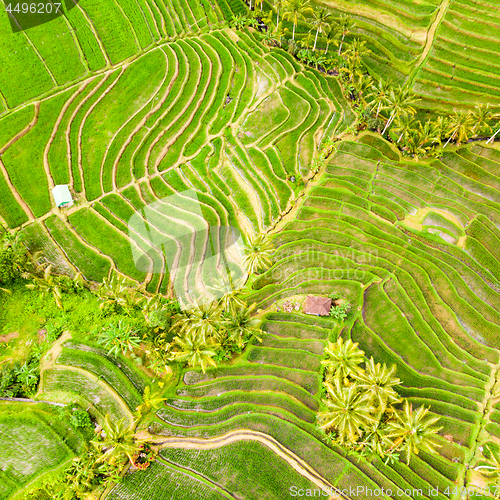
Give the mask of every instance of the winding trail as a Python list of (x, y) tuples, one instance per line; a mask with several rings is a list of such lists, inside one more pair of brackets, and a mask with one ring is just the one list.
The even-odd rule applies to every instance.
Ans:
[(165, 438), (161, 436), (152, 436), (144, 431), (136, 436), (146, 438), (154, 442), (160, 449), (169, 448), (204, 450), (215, 449), (240, 441), (256, 441), (266, 446), (274, 453), (284, 460), (295, 470), (314, 484), (320, 489), (334, 492), (329, 498), (329, 500), (348, 500), (347, 496), (343, 495), (341, 491), (336, 488), (304, 461), (273, 438), (261, 432), (241, 429), (239, 430), (231, 431), (221, 436), (205, 439), (204, 438), (180, 437)]
[(428, 31), (425, 45), (424, 49), (421, 54), (407, 80), (407, 83), (411, 86), (413, 86), (415, 78), (419, 70), (426, 60), (429, 53), (433, 45), (435, 37), (435, 34), (443, 19), (446, 13), (451, 2), (451, 0), (443, 0), (438, 13), (429, 30)]

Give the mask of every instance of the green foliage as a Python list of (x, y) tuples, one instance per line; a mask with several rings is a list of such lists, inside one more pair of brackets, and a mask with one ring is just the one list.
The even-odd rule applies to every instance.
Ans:
[(396, 366), (389, 367), (374, 362), (373, 357), (365, 363), (365, 368), (360, 367), (365, 355), (350, 339), (345, 342), (340, 336), (336, 343), (329, 342), (329, 346), (325, 350), (326, 358), (321, 362), (326, 368), (324, 375), (325, 398), (322, 399), (322, 408), (317, 416), (319, 429), (326, 432), (333, 442), (362, 457), (372, 454), (378, 455), (388, 461), (396, 461), (401, 454), (409, 464), (411, 455), (423, 451), (427, 453), (435, 453), (438, 444), (434, 438), (440, 429), (436, 425), (440, 418), (428, 416), (429, 409), (422, 406), (414, 411), (407, 399), (401, 411), (396, 406), (403, 401), (394, 389), (402, 382), (395, 377)]
[(91, 427), (92, 423), (89, 415), (87, 411), (79, 409), (74, 409), (71, 415), (70, 420), (71, 425), (76, 428), (83, 427), (81, 428), (87, 427)]
[(330, 316), (337, 320), (342, 321), (343, 321), (347, 318), (348, 312), (350, 308), (350, 304), (351, 303), (348, 302), (341, 304), (332, 307), (330, 311)]
[(116, 356), (119, 352), (125, 355), (130, 352), (132, 353), (138, 347), (141, 340), (137, 334), (137, 330), (133, 329), (130, 324), (126, 324), (121, 319), (117, 324), (112, 323), (99, 332), (97, 339), (98, 343), (108, 349), (108, 354)]

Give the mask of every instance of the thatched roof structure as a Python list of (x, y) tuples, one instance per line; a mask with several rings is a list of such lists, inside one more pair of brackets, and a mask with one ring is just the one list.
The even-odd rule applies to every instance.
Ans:
[(304, 313), (308, 314), (320, 316), (325, 316), (329, 315), (332, 302), (332, 299), (323, 297), (311, 296), (307, 296), (304, 308)]

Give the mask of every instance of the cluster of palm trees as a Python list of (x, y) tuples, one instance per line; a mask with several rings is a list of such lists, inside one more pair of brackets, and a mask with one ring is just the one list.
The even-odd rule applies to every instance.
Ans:
[[(248, 16), (239, 15), (234, 17), (231, 23), (231, 27), (240, 28), (248, 25), (260, 28), (265, 27), (262, 33), (263, 42), (268, 44), (287, 48), (294, 55), (305, 63), (324, 70), (333, 71), (345, 64), (349, 65), (349, 58), (344, 59), (341, 57), (346, 37), (355, 25), (350, 16), (343, 15), (339, 18), (334, 18), (325, 8), (313, 9), (310, 0), (275, 0), (273, 4), (274, 11), (262, 12), (262, 1), (253, 2), (249, 1), (250, 12)], [(301, 22), (310, 28), (308, 34), (296, 38), (296, 27)], [(284, 21), (292, 22), (293, 28), (289, 39), (290, 32), (284, 25)], [(320, 38), (325, 42), (325, 49), (319, 50), (318, 45)], [(339, 48), (336, 52), (330, 52), (331, 45)], [(260, 11), (251, 9), (260, 4)], [(347, 55), (352, 48), (345, 51)]]
[[(324, 8), (313, 9), (309, 0), (273, 0), (273, 11), (262, 12), (263, 1), (257, 1), (254, 6), (250, 0), (250, 16), (236, 16), (232, 24), (237, 27), (264, 23), (266, 28), (261, 35), (264, 43), (286, 48), (304, 63), (338, 76), (345, 95), (352, 101), (359, 114), (357, 131), (368, 129), (379, 132), (398, 147), (403, 154), (417, 159), (431, 155), (439, 155), (451, 143), (459, 145), (473, 138), (489, 138), (488, 143), (492, 142), (500, 131), (498, 124), (500, 114), (493, 112), (488, 105), (478, 106), (475, 110), (450, 113), (424, 122), (416, 118), (416, 104), (419, 100), (409, 87), (373, 78), (368, 73), (363, 62), (370, 53), (365, 41), (355, 38), (346, 43), (346, 37), (356, 25), (350, 16), (344, 15), (336, 19)], [(309, 32), (296, 40), (296, 28), (299, 22), (309, 27)], [(283, 25), (283, 19), (293, 24), (291, 39), (286, 36), (290, 34)], [(331, 46), (339, 47), (335, 53), (328, 51)], [(317, 49), (320, 39), (325, 50)], [(251, 9), (260, 4), (260, 12)]]
[[(192, 367), (200, 367), (204, 373), (209, 366), (216, 367), (217, 363), (231, 358), (233, 353), (241, 352), (245, 345), (254, 338), (261, 339), (260, 321), (254, 317), (255, 304), (248, 306), (241, 296), (241, 289), (231, 288), (219, 299), (206, 304), (195, 304), (181, 311), (176, 301), (164, 299), (158, 295), (148, 297), (143, 289), (129, 287), (125, 279), (115, 276), (104, 280), (97, 293), (101, 300), (101, 307), (105, 310), (133, 315), (140, 311), (143, 317), (143, 332), (124, 322), (112, 323), (98, 332), (97, 339), (110, 353), (136, 356), (134, 352), (139, 348), (141, 342), (145, 344), (151, 368), (159, 372), (168, 370), (167, 366), (172, 362), (182, 363)], [(248, 237), (244, 261), (249, 274), (261, 273), (271, 265), (272, 245), (266, 236), (259, 234), (254, 237)]]
[[(490, 136), (493, 131), (493, 125), (498, 123), (500, 115), (492, 110), (488, 105), (477, 106), (473, 111), (460, 111), (441, 115), (423, 122), (415, 117), (417, 111), (415, 106), (419, 100), (415, 94), (408, 88), (403, 86), (395, 87), (389, 83), (381, 80), (373, 81), (368, 89), (356, 87), (356, 105), (360, 111), (361, 119), (357, 126), (358, 131), (367, 128), (379, 132), (395, 144), (403, 153), (416, 159), (434, 154), (440, 154), (451, 142), (458, 146), (472, 138), (484, 138)], [(487, 142), (493, 141), (498, 131)], [(372, 78), (364, 75), (365, 82)]]
[(429, 409), (422, 406), (416, 409), (406, 400), (401, 399), (396, 390), (401, 381), (396, 376), (396, 366), (389, 367), (376, 362), (371, 358), (367, 362), (361, 349), (350, 340), (344, 341), (340, 336), (336, 343), (330, 342), (325, 350), (326, 358), (321, 362), (325, 369), (324, 385), (326, 396), (322, 401), (323, 406), (318, 414), (318, 427), (327, 433), (328, 439), (334, 443), (362, 455), (376, 454), (387, 461), (396, 460), (401, 454), (408, 464), (412, 454), (421, 451), (433, 453), (438, 445), (434, 439), (440, 428), (436, 426), (439, 418), (428, 415)]

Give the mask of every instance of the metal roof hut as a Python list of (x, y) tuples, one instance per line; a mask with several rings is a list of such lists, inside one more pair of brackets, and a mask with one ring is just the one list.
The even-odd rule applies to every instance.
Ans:
[(323, 297), (311, 296), (307, 296), (304, 308), (304, 312), (307, 314), (321, 316), (326, 316), (330, 314), (330, 310), (332, 302), (332, 299)]
[(57, 207), (61, 208), (66, 207), (73, 205), (73, 200), (71, 194), (67, 185), (57, 185), (52, 189), (52, 193)]

